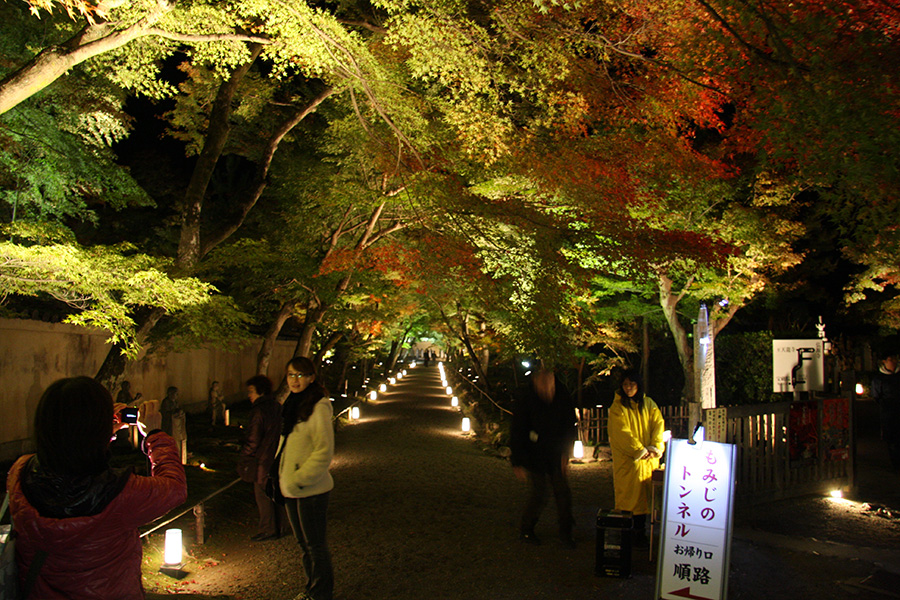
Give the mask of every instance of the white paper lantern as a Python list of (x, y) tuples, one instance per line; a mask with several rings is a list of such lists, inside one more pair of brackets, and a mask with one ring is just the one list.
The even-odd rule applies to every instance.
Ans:
[(584, 459), (584, 450), (583, 443), (579, 440), (574, 441), (573, 454), (574, 459)]
[(164, 559), (165, 565), (171, 566), (180, 565), (182, 562), (182, 554), (183, 550), (182, 539), (182, 529), (167, 529), (165, 536)]

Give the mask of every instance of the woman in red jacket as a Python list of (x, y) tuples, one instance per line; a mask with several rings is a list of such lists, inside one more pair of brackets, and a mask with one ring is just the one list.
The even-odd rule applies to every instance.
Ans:
[(45, 556), (28, 597), (44, 600), (139, 600), (144, 598), (141, 573), (142, 548), (137, 529), (186, 501), (186, 480), (175, 441), (159, 429), (160, 417), (154, 403), (144, 403), (139, 421), (143, 433), (149, 425), (143, 445), (151, 464), (151, 476), (136, 476), (128, 469), (109, 468), (109, 444), (115, 431), (127, 425), (120, 422), (109, 393), (102, 385), (87, 376), (58, 380), (49, 386), (40, 400), (35, 417), (35, 438), (37, 453), (19, 458), (10, 471), (7, 481), (13, 525), (17, 533), (16, 556), (22, 586), (36, 557)]

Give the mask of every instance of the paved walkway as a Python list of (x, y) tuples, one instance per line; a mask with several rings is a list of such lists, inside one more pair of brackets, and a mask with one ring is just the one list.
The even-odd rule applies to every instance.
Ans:
[[(491, 454), (460, 432), (461, 417), (440, 385), (437, 367), (416, 367), (375, 402), (363, 406), (361, 420), (343, 427), (337, 434), (333, 472), (335, 483), (329, 510), (330, 543), (334, 559), (338, 600), (520, 600), (525, 599), (654, 598), (655, 566), (645, 551), (634, 552), (632, 578), (622, 580), (594, 576), (595, 512), (614, 503), (608, 462), (571, 466), (577, 549), (566, 549), (555, 540), (555, 510), (552, 499), (536, 529), (545, 542), (542, 546), (523, 545), (517, 537), (517, 522), (526, 489), (514, 477), (508, 462)], [(844, 599), (859, 587), (850, 586), (877, 571), (879, 562), (900, 572), (896, 547), (890, 548), (890, 537), (900, 531), (892, 522), (884, 540), (874, 540), (854, 556), (847, 556), (851, 545), (813, 542), (801, 532), (778, 536), (778, 513), (803, 524), (805, 509), (784, 504), (765, 514), (776, 530), (753, 529), (753, 520), (736, 523), (729, 594), (729, 599)], [(190, 578), (176, 586), (179, 592), (242, 599), (291, 598), (301, 588), (302, 576), (295, 541), (288, 539), (250, 545), (246, 540), (253, 527), (253, 501), (238, 486), (234, 496), (209, 506), (212, 531), (207, 545), (195, 548)], [(866, 591), (860, 598), (881, 598)]]

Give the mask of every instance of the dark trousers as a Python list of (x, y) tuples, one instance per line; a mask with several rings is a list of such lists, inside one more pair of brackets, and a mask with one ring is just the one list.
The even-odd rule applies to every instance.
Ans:
[(289, 526), (286, 512), (284, 507), (277, 505), (266, 496), (264, 486), (254, 482), (253, 484), (255, 501), (258, 509), (259, 517), (257, 533), (264, 535), (281, 535), (286, 534), (289, 530)]
[(333, 595), (334, 579), (331, 558), (326, 539), (326, 517), (329, 492), (305, 498), (286, 498), (287, 515), (302, 551), (302, 563), (307, 576), (306, 592), (315, 600), (332, 600)]
[(520, 527), (521, 533), (532, 533), (542, 511), (548, 500), (547, 486), (548, 480), (553, 490), (557, 511), (560, 536), (567, 537), (571, 535), (573, 524), (571, 492), (566, 475), (560, 468), (550, 468), (550, 473), (528, 470), (529, 494), (522, 517)]

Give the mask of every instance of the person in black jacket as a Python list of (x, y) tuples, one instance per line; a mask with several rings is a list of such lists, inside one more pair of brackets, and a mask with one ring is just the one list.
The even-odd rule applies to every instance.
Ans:
[(531, 383), (520, 392), (514, 404), (511, 437), (511, 461), (516, 477), (521, 481), (529, 483), (529, 495), (520, 521), (520, 536), (523, 541), (533, 544), (539, 544), (540, 540), (535, 534), (534, 528), (547, 501), (547, 481), (553, 489), (558, 516), (559, 533), (561, 541), (568, 547), (574, 547), (575, 543), (572, 537), (573, 520), (571, 493), (567, 478), (567, 466), (570, 449), (577, 435), (576, 416), (569, 392), (550, 369), (542, 368), (532, 376)]
[(255, 500), (258, 508), (259, 518), (257, 533), (251, 537), (251, 541), (265, 541), (279, 538), (283, 531), (288, 529), (287, 518), (283, 507), (277, 505), (266, 496), (265, 489), (266, 478), (275, 459), (281, 428), (281, 406), (272, 394), (272, 383), (265, 375), (258, 375), (251, 378), (246, 382), (247, 392), (252, 403), (249, 428), (239, 457), (238, 472), (243, 480), (253, 483)]
[(893, 469), (900, 472), (900, 373), (898, 373), (898, 360), (896, 354), (887, 354), (881, 361), (880, 370), (872, 375), (870, 386), (870, 394), (873, 400), (878, 404), (880, 415), (882, 437), (886, 444)]

